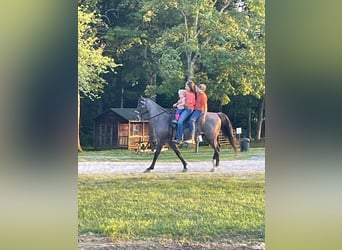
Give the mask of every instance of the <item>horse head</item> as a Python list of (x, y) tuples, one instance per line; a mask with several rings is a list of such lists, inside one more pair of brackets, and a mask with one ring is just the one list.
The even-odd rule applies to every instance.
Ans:
[(140, 120), (145, 119), (149, 119), (148, 111), (147, 106), (147, 98), (140, 96), (139, 100), (138, 98), (138, 103), (137, 107), (134, 111), (137, 115), (137, 119)]
[(147, 119), (145, 120), (156, 118), (164, 114), (168, 114), (169, 113), (167, 109), (165, 109), (152, 100), (152, 99), (144, 97), (141, 96), (138, 100), (138, 104), (136, 109), (135, 112), (139, 115), (139, 119)]

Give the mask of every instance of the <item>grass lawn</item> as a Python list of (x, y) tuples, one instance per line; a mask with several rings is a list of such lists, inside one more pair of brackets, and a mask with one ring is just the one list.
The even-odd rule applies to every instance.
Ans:
[(78, 185), (79, 195), (78, 199), (79, 205), (79, 223), (78, 228), (80, 233), (92, 232), (111, 237), (114, 240), (165, 239), (180, 240), (186, 242), (196, 241), (203, 242), (211, 241), (222, 242), (264, 242), (265, 178), (263, 174), (252, 174), (235, 176), (225, 174), (207, 173), (205, 174), (155, 174), (115, 175), (80, 175)]
[[(134, 150), (118, 149), (113, 150), (93, 151), (85, 151), (78, 153), (78, 161), (113, 161), (117, 162), (134, 161), (152, 161), (153, 157), (153, 153), (144, 153), (136, 154)], [(183, 156), (186, 161), (194, 162), (199, 161), (211, 161), (213, 154), (213, 149), (209, 146), (201, 146), (198, 153), (194, 153), (195, 149), (193, 147), (185, 148), (179, 148)], [(220, 159), (223, 160), (246, 159), (257, 156), (265, 156), (265, 148), (251, 148), (246, 152), (238, 152), (236, 159), (232, 149), (230, 146), (224, 146), (221, 148)], [(172, 149), (165, 150), (167, 151), (162, 151), (157, 161), (168, 162), (179, 161)]]

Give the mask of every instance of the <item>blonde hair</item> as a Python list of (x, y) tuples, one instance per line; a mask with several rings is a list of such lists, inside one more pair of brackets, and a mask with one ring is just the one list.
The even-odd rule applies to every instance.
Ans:
[(186, 94), (186, 90), (184, 89), (179, 89), (178, 91), (178, 95), (185, 95)]

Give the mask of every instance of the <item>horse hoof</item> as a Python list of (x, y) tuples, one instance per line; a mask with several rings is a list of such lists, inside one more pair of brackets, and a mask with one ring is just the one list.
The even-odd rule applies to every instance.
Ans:
[(216, 170), (216, 168), (212, 168), (210, 172), (215, 172)]
[(187, 172), (188, 170), (189, 169), (185, 168), (181, 171), (183, 172)]
[(149, 168), (148, 168), (144, 171), (144, 173), (148, 173), (152, 170)]

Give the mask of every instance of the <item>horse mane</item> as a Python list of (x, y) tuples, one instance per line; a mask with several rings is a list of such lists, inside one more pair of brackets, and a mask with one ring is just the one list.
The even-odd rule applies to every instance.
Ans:
[(161, 106), (154, 101), (150, 98), (146, 97), (142, 97), (141, 95), (141, 99), (144, 99), (142, 100), (147, 101), (151, 103), (163, 111), (167, 112), (169, 110)]

